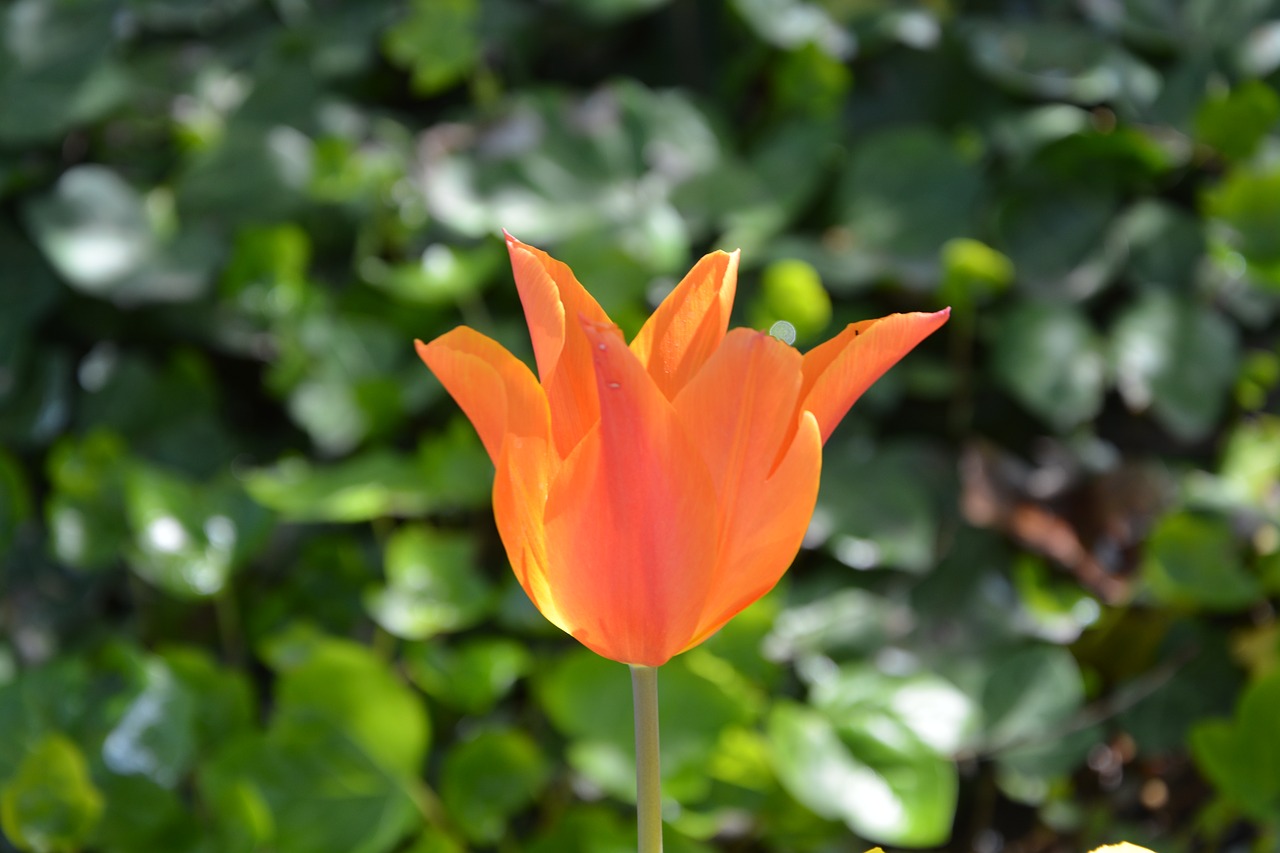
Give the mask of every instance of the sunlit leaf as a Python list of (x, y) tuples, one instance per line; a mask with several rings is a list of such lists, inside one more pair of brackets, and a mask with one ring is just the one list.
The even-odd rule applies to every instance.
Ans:
[(791, 795), (823, 817), (842, 820), (861, 836), (907, 846), (930, 846), (945, 841), (950, 831), (958, 787), (957, 772), (949, 760), (939, 757), (912, 735), (910, 730), (886, 717), (864, 717), (839, 726), (817, 712), (795, 703), (781, 703), (772, 710), (768, 729), (778, 776)]
[(20, 849), (43, 853), (70, 853), (79, 849), (101, 816), (103, 803), (102, 794), (93, 783), (85, 757), (72, 741), (59, 734), (48, 734), (34, 745), (16, 773), (0, 791), (0, 815), (5, 833)]
[(369, 591), (365, 598), (366, 607), (374, 619), (388, 631), (403, 638), (419, 640), (469, 627), (479, 621), (490, 608), (494, 594), (477, 569), (475, 540), (467, 536), (420, 527), (405, 527), (396, 531), (387, 544), (385, 562), (387, 585)]

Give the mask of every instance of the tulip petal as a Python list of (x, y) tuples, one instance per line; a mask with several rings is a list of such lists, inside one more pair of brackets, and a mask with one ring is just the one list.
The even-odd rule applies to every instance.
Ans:
[(495, 341), (468, 327), (459, 327), (429, 342), (415, 341), (417, 352), (470, 419), (491, 459), (497, 465), (505, 438), (510, 435), (550, 437), (550, 427), (547, 401), (544, 392), (527, 366)]
[(685, 646), (697, 625), (715, 563), (719, 535), (714, 486), (700, 455), (679, 424), (675, 412), (615, 328), (583, 322), (584, 333), (591, 342), (601, 419), (567, 458), (550, 491), (545, 513), (550, 586), (555, 590), (558, 609), (579, 641), (606, 657), (626, 663), (659, 666)]
[(644, 325), (630, 347), (668, 400), (672, 400), (720, 344), (726, 333), (736, 289), (739, 253), (718, 251), (704, 256), (665, 299)]
[(869, 386), (926, 337), (946, 322), (950, 313), (950, 308), (933, 313), (895, 314), (849, 325), (841, 334), (815, 348), (804, 356), (804, 381), (801, 394), (801, 408), (816, 415), (824, 443), (853, 404)]
[(727, 537), (720, 564), (725, 570), (716, 575), (697, 630), (686, 648), (696, 646), (717, 631), (732, 618), (772, 589), (791, 565), (800, 549), (816, 504), (821, 468), (822, 440), (818, 424), (812, 413), (804, 412), (794, 440), (768, 480), (745, 495), (738, 505), (733, 521), (734, 535)]
[[(722, 519), (720, 557), (696, 636), (704, 638), (773, 586), (789, 566), (801, 544), (815, 502), (821, 466), (821, 443), (814, 418), (807, 414), (798, 429), (793, 420), (801, 384), (802, 358), (797, 351), (768, 335), (748, 329), (734, 329), (674, 402), (683, 424), (703, 455), (715, 484)], [(791, 433), (794, 437), (786, 447), (781, 444)]]
[(723, 343), (676, 399), (674, 405), (687, 433), (693, 438), (710, 470), (724, 518), (733, 516), (735, 503), (748, 491), (767, 480), (776, 459), (781, 457), (782, 443), (796, 428), (792, 422), (801, 385), (802, 358), (796, 350), (762, 332), (740, 327), (729, 333)]
[(584, 318), (595, 323), (610, 323), (607, 315), (578, 281), (568, 266), (541, 251), (520, 242), (508, 234), (506, 238), (514, 275), (529, 326), (540, 378), (549, 402), (556, 446), (563, 458), (597, 420), (598, 410), (590, 350), (578, 320)]
[(566, 632), (570, 632), (569, 624), (560, 613), (549, 578), (545, 528), (543, 521), (549, 485), (554, 479), (560, 463), (547, 438), (539, 437), (512, 437), (504, 446), (495, 477), (493, 492), (493, 507), (496, 524), (515, 575), (532, 602), (546, 618)]

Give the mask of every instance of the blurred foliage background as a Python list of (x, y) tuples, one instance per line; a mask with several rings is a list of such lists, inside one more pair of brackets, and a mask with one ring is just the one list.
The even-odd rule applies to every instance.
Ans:
[(611, 853), (635, 849), (628, 673), (549, 628), (512, 580), (487, 506), (491, 467), (469, 425), (414, 355), (411, 343), (464, 322), (530, 354), (499, 228), (568, 261), (616, 319), (631, 331), (703, 250), (742, 247), (738, 324), (794, 323), (804, 349), (855, 319), (952, 304), (952, 322), (867, 394), (829, 443), (820, 506), (805, 549), (778, 590), (661, 674), (668, 850), (836, 853), (878, 844), (986, 853), (1078, 850), (1122, 836), (1163, 851), (1276, 851), (1280, 840), (1280, 140), (1280, 3), (1270, 0), (419, 0), (9, 0), (0, 7), (0, 822), (3, 850), (198, 853), (454, 853), (458, 850)]

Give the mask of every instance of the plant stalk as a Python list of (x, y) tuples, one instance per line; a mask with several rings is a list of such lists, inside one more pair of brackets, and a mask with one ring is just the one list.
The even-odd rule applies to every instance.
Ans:
[(662, 835), (657, 668), (631, 664), (636, 740), (638, 853), (662, 853)]

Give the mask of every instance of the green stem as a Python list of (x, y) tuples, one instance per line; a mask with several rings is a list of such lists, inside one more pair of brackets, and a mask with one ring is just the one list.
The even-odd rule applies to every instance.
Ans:
[(662, 853), (662, 833), (657, 675), (657, 668), (631, 664), (636, 738), (638, 853)]

